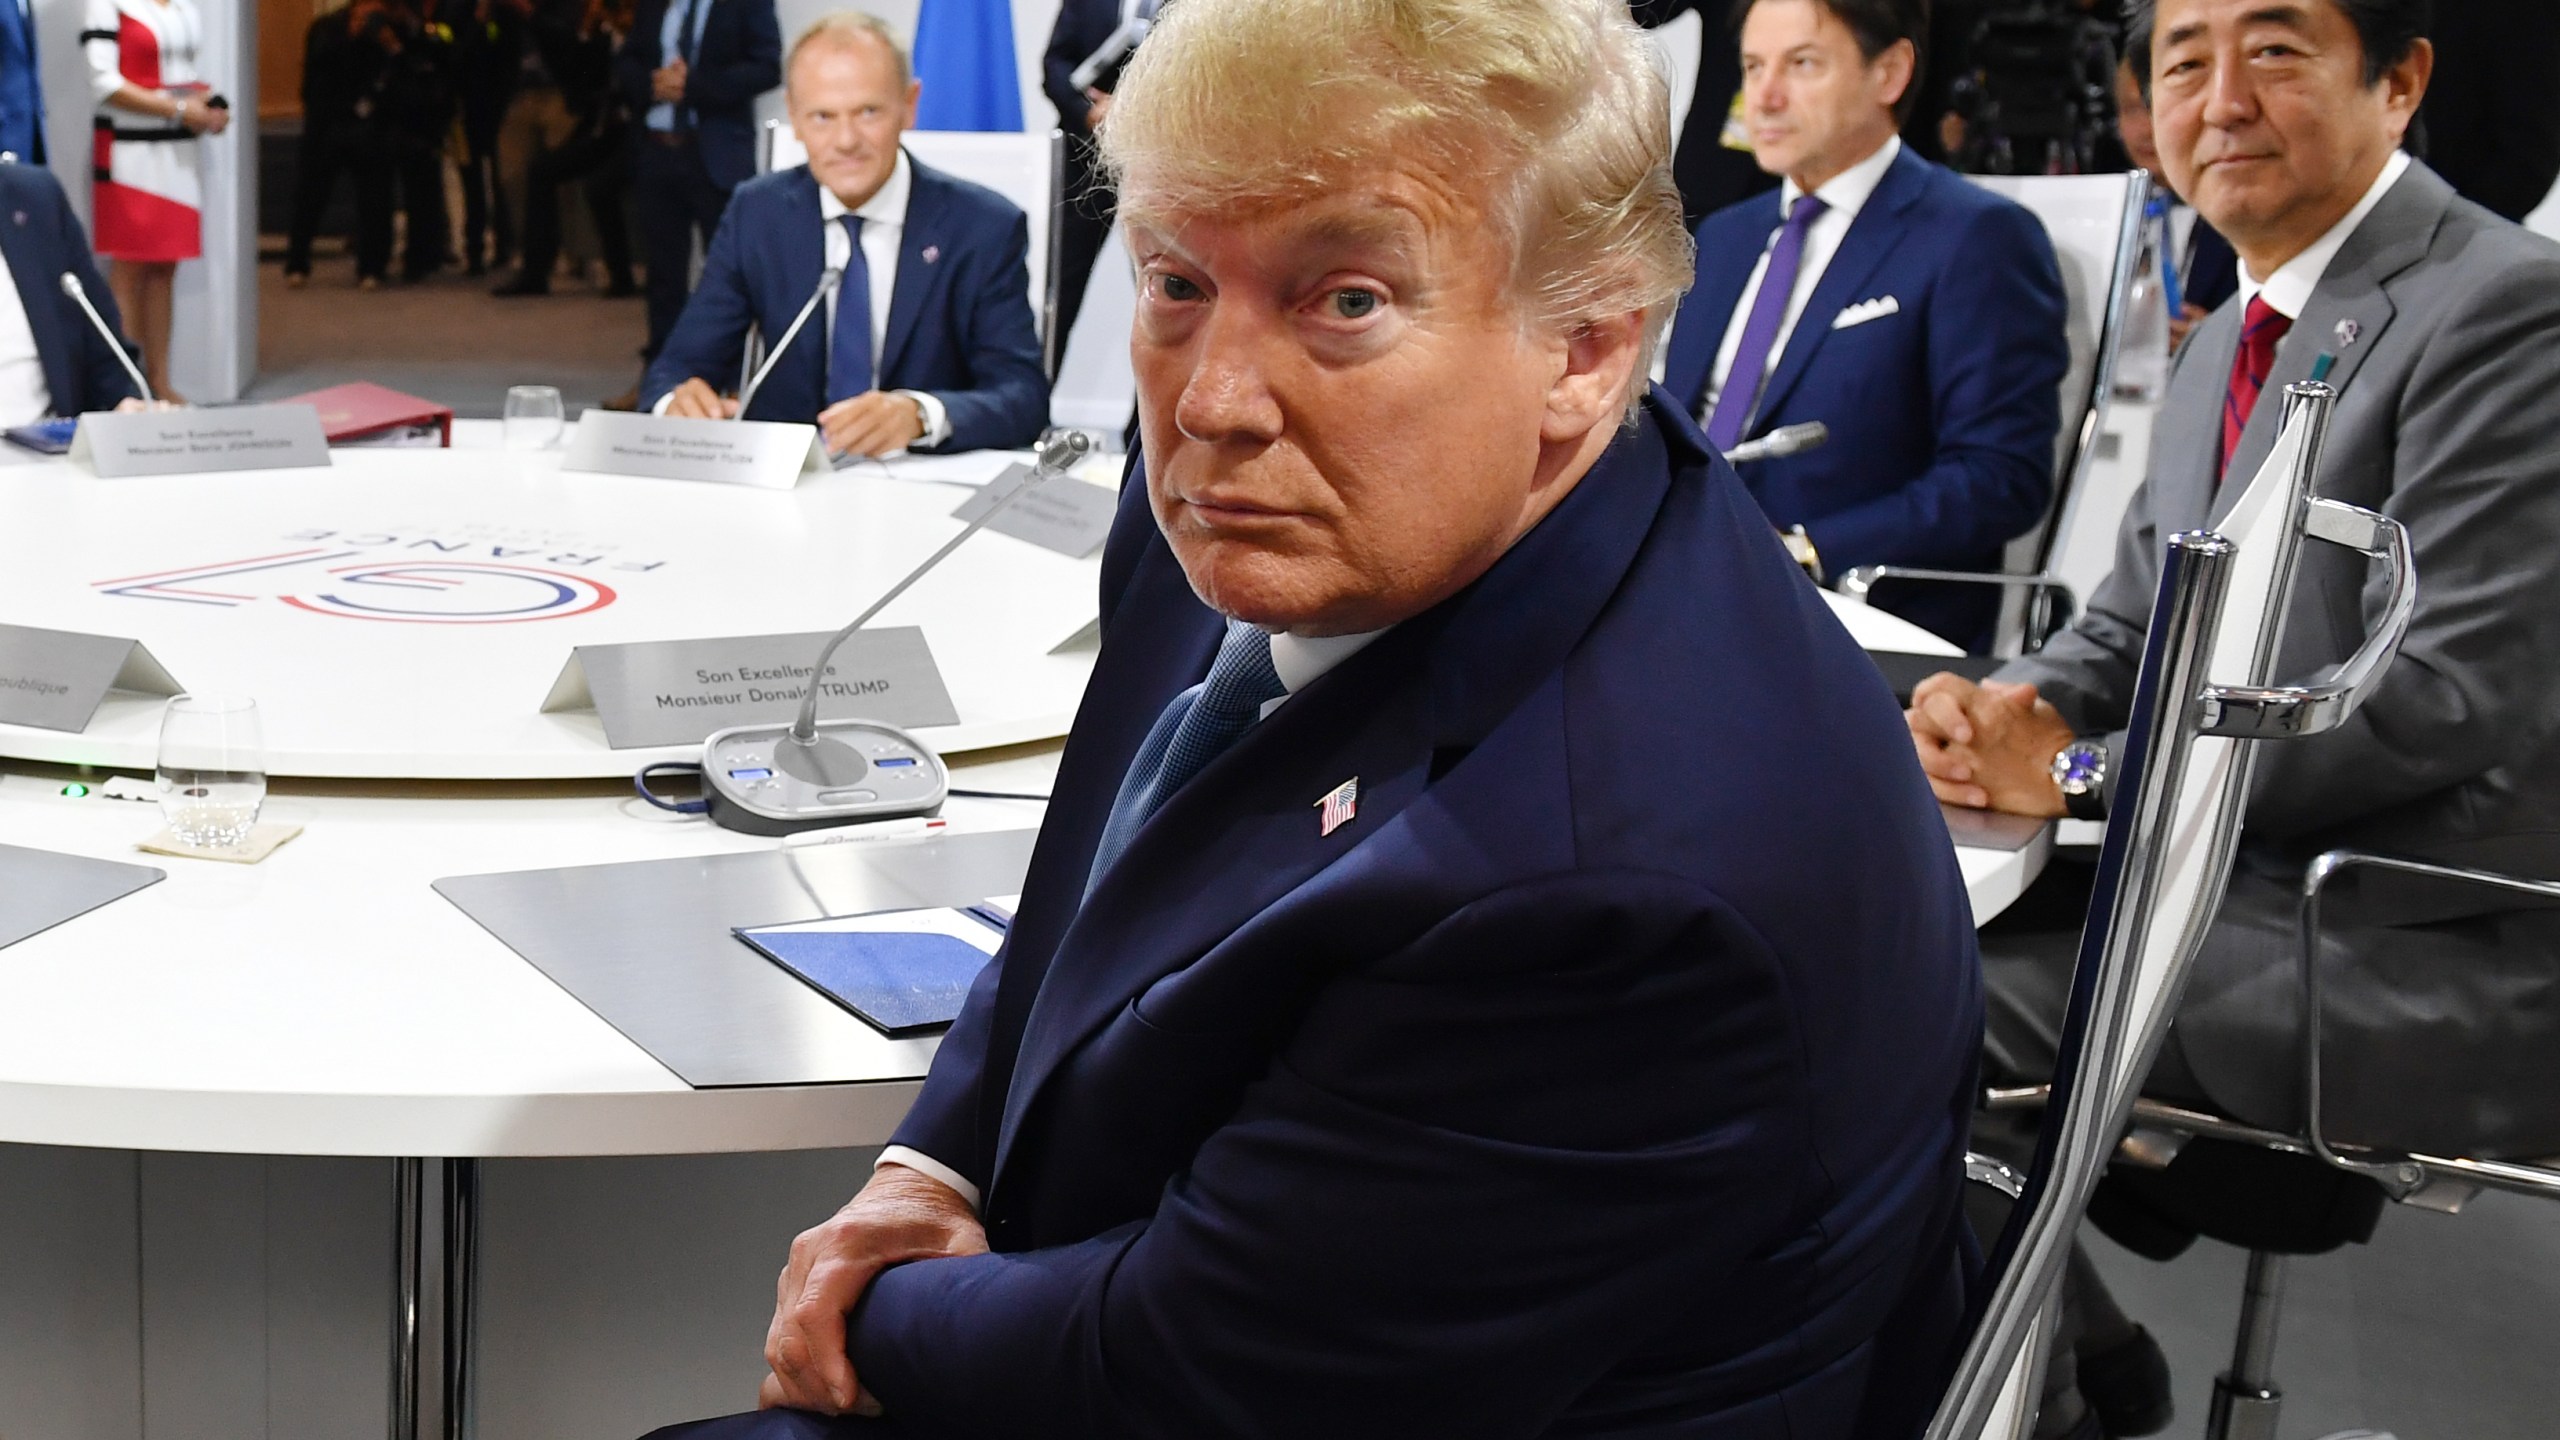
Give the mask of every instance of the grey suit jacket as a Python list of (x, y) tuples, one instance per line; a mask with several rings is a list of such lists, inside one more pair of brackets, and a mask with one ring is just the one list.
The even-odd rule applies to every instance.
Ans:
[[(2212, 1098), (2242, 1118), (2277, 1127), (2299, 1123), (2299, 988), (2293, 900), (2306, 861), (2328, 847), (2353, 846), (2544, 877), (2560, 877), (2560, 492), (2560, 248), (2463, 200), (2425, 165), (2414, 165), (2343, 246), (2283, 345), (2229, 470), (2241, 483), (2217, 490), (2221, 416), (2241, 322), (2235, 300), (2198, 327), (2181, 355), (2155, 429), (2151, 471), (2125, 518), (2114, 570), (2075, 627), (2000, 675), (2036, 683), (2080, 733), (2120, 737), (2168, 536), (2216, 522), (2273, 448), (2283, 386), (2307, 379), (2321, 352), (2338, 356), (2330, 380), (2341, 392), (2316, 492), (2394, 516), (2411, 534), (2420, 598), (2404, 650), (2376, 694), (2341, 731), (2261, 747), (2233, 883), (2176, 1020), (2180, 1047)], [(2513, 910), (2481, 891), (2362, 884), (2325, 917), (2337, 940), (2324, 967), (2328, 1130), (2336, 1137), (2417, 1148), (2560, 1154), (2560, 910)], [(2308, 544), (2280, 656), (2279, 679), (2300, 680), (2349, 656), (2381, 609), (2384, 585), (2360, 555)]]

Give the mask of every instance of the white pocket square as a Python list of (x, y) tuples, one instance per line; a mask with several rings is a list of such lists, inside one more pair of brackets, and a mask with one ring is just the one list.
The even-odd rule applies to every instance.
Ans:
[(1849, 328), (1900, 313), (1898, 298), (1889, 295), (1860, 302), (1844, 308), (1836, 318), (1832, 327), (1836, 330)]

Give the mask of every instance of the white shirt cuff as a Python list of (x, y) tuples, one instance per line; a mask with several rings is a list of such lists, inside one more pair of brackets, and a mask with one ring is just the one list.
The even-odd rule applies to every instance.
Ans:
[(875, 1161), (875, 1172), (881, 1165), (898, 1164), (917, 1171), (946, 1185), (962, 1196), (973, 1212), (979, 1208), (980, 1192), (976, 1185), (948, 1166), (909, 1147), (892, 1145), (884, 1148)]
[(951, 429), (944, 404), (939, 398), (929, 393), (912, 390), (901, 390), (892, 392), (917, 402), (922, 415), (924, 434), (915, 442), (915, 446), (937, 446), (947, 442), (951, 435)]
[(649, 414), (660, 417), (665, 416), (674, 396), (675, 391), (671, 388), (667, 393), (661, 396), (650, 408)]

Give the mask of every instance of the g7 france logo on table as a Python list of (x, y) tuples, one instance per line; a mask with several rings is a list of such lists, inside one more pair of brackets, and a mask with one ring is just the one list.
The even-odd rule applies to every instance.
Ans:
[(349, 619), (418, 624), (498, 624), (569, 618), (597, 611), (617, 601), (617, 589), (581, 569), (647, 573), (665, 562), (619, 559), (606, 548), (513, 543), (502, 540), (418, 538), (382, 532), (303, 531), (286, 538), (334, 542), (280, 552), (92, 582), (94, 590), (119, 597), (225, 608), (272, 600), (307, 613)]

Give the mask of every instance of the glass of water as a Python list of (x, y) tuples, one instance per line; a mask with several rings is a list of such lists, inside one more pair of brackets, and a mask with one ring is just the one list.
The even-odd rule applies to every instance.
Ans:
[(506, 398), (503, 415), (503, 443), (508, 450), (535, 451), (548, 449), (558, 442), (565, 428), (565, 407), (560, 391), (556, 387), (540, 385), (511, 386)]
[(204, 849), (235, 849), (243, 843), (256, 823), (267, 788), (258, 711), (253, 699), (235, 696), (180, 694), (167, 702), (161, 727), (157, 771), (158, 802), (172, 832), (183, 844)]

